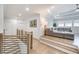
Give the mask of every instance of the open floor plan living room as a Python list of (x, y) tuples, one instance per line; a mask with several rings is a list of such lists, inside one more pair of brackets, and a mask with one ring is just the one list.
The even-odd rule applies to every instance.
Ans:
[(3, 54), (78, 54), (79, 52), (79, 4), (0, 4), (0, 53)]

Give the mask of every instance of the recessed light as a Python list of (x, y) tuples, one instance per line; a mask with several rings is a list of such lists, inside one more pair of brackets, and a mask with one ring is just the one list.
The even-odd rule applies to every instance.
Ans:
[(52, 6), (48, 9), (48, 13), (50, 13), (51, 12), (53, 8), (54, 8), (56, 7)]
[(49, 12), (47, 13), (50, 13), (50, 9), (46, 10)]
[(27, 11), (31, 10), (29, 8), (25, 8), (26, 12)]

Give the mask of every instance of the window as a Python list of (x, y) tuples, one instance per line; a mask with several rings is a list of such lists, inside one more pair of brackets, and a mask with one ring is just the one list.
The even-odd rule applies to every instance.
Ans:
[(64, 27), (64, 23), (60, 23), (59, 22), (58, 27)]
[(79, 23), (74, 23), (74, 26), (79, 26)]
[(72, 23), (65, 23), (65, 27), (72, 27)]
[(79, 26), (79, 20), (75, 20), (73, 26)]

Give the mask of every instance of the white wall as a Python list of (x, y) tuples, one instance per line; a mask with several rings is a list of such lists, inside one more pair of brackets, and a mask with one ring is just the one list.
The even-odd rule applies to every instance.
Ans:
[[(31, 17), (30, 18), (25, 20), (26, 26), (26, 31), (30, 31), (28, 32), (33, 31), (33, 35), (35, 39), (36, 38), (39, 39), (42, 34), (41, 27), (40, 19), (40, 15), (35, 15), (37, 16)], [(37, 22), (37, 27), (33, 28), (35, 27), (30, 27), (30, 22), (31, 20), (35, 20), (36, 18)]]
[[(33, 16), (27, 19), (27, 18), (22, 19), (20, 20), (16, 18), (12, 18), (8, 19), (10, 18), (4, 20), (4, 24), (5, 28), (4, 26), (5, 30), (5, 34), (16, 34), (16, 29), (19, 28), (17, 29), (22, 29), (29, 32), (33, 31), (33, 35), (35, 39), (36, 38), (39, 39), (42, 34), (43, 36), (43, 32), (42, 25), (40, 19), (40, 15), (36, 15), (34, 16)], [(35, 27), (30, 27), (30, 22), (31, 20), (35, 20), (36, 18), (37, 22), (37, 27), (33, 28)], [(16, 22), (16, 20), (17, 20), (17, 21)]]
[(25, 29), (25, 25), (24, 25), (23, 21), (16, 18), (7, 18), (9, 19), (4, 19), (4, 24), (5, 34), (14, 34), (15, 35), (16, 34), (16, 30), (19, 29)]
[(3, 5), (0, 5), (0, 33), (4, 32), (3, 31)]

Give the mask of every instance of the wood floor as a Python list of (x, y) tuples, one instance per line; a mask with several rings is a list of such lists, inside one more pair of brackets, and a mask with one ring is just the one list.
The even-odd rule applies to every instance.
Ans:
[[(48, 46), (42, 43), (38, 40), (37, 39), (33, 39), (33, 49), (30, 50), (30, 54), (65, 54), (65, 53), (54, 48)], [(61, 40), (66, 42), (66, 41), (70, 44), (73, 42), (70, 40), (63, 40), (61, 37)], [(55, 37), (52, 38), (57, 39)], [(51, 38), (51, 37), (50, 36), (50, 38)], [(59, 39), (60, 39), (60, 38), (59, 37)]]
[(44, 36), (47, 38), (51, 40), (59, 41), (60, 42), (70, 44), (72, 45), (73, 44), (73, 40), (64, 38), (61, 38), (49, 36)]

